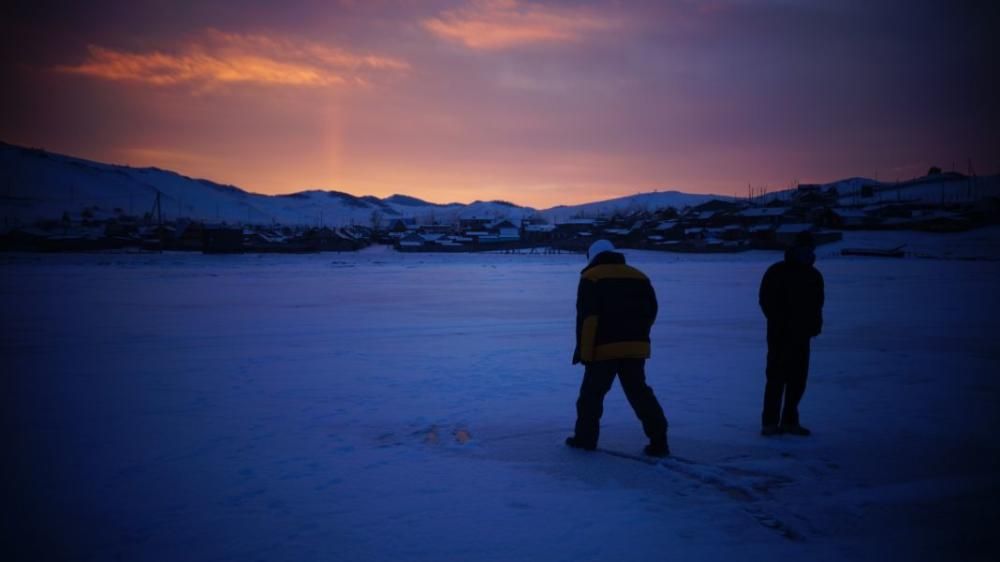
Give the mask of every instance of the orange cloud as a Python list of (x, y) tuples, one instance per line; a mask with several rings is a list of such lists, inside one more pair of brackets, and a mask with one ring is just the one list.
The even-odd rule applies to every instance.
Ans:
[(462, 8), (442, 12), (438, 17), (427, 19), (422, 22), (423, 27), (440, 38), (461, 43), (470, 48), (480, 50), (498, 50), (536, 43), (562, 43), (579, 41), (588, 33), (613, 29), (620, 25), (617, 21), (605, 18), (589, 10), (560, 7), (549, 7), (538, 4), (526, 4), (516, 0), (476, 0), (471, 4)]
[(56, 67), (58, 71), (117, 81), (132, 81), (161, 86), (189, 83), (211, 86), (238, 83), (295, 86), (328, 86), (348, 83), (367, 84), (370, 72), (405, 71), (410, 65), (398, 59), (368, 54), (356, 54), (346, 50), (317, 43), (263, 35), (234, 34), (210, 29), (172, 53), (157, 51), (138, 53), (125, 52), (93, 45), (88, 46), (89, 57), (79, 65)]

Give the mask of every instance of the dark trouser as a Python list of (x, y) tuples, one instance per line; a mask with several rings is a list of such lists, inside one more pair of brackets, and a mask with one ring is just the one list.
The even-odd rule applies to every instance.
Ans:
[(595, 362), (587, 364), (577, 403), (577, 418), (574, 435), (582, 442), (596, 444), (599, 436), (599, 424), (603, 411), (603, 401), (617, 374), (623, 389), (630, 404), (641, 422), (645, 433), (652, 443), (666, 443), (667, 420), (652, 390), (645, 382), (644, 359), (621, 359)]
[[(766, 373), (766, 381), (762, 419), (762, 425), (799, 425), (798, 405), (805, 391), (808, 372), (810, 349), (810, 338), (793, 338), (781, 337), (769, 333)], [(785, 408), (781, 409), (783, 394)]]

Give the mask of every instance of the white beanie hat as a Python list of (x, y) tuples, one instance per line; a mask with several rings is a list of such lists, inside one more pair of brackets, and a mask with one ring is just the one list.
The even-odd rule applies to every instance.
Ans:
[(616, 250), (611, 242), (605, 239), (601, 239), (596, 241), (589, 247), (587, 256), (588, 258), (588, 262), (592, 262), (597, 255), (603, 252)]

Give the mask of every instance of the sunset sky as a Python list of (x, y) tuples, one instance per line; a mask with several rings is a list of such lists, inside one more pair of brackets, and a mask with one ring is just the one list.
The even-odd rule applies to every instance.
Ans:
[(3, 88), (0, 140), (107, 162), (165, 168), (266, 194), (318, 188), (381, 196), (403, 193), (438, 202), (502, 199), (537, 207), (584, 202), (656, 189), (676, 189), (697, 193), (744, 194), (749, 183), (775, 190), (800, 182), (826, 181), (857, 175), (895, 181), (923, 174), (931, 164), (966, 171), (970, 160), (979, 174), (1000, 172), (1000, 117), (996, 54), (990, 49), (1000, 18), (993, 2), (731, 0), (530, 2), (525, 0), (128, 1), (51, 2), (5, 2), (0, 12)]

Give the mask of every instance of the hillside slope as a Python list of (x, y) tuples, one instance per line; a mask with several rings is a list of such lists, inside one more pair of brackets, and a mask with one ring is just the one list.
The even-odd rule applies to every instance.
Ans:
[(534, 213), (533, 209), (500, 202), (476, 202), (469, 204), (434, 204), (404, 195), (396, 195), (383, 199), (372, 196), (361, 197), (338, 191), (312, 190), (275, 196), (252, 193), (231, 185), (225, 185), (202, 179), (196, 179), (158, 168), (138, 168), (106, 164), (0, 143), (0, 209), (6, 225), (29, 223), (39, 219), (57, 219), (65, 213), (75, 216), (85, 211), (97, 218), (109, 217), (122, 212), (131, 215), (155, 214), (158, 194), (160, 210), (165, 220), (184, 218), (214, 222), (262, 224), (275, 223), (291, 225), (327, 225), (370, 224), (374, 219), (386, 223), (396, 217), (416, 217), (422, 220), (450, 221), (466, 216), (519, 218)]

